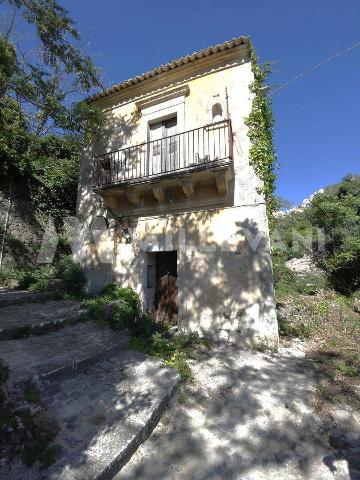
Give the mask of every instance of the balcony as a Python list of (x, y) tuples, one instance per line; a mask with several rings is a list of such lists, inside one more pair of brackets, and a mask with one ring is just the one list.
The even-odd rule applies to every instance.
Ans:
[(233, 140), (230, 120), (226, 120), (170, 136), (107, 153), (94, 158), (92, 178), (94, 190), (100, 190), (119, 185), (132, 185), (140, 183), (156, 181), (168, 176), (180, 176), (184, 174), (228, 165), (232, 160), (232, 152)]
[(94, 158), (92, 177), (93, 188), (103, 199), (108, 208), (115, 214), (132, 215), (136, 209), (136, 214), (152, 214), (164, 210), (169, 211), (189, 207), (189, 202), (194, 206), (225, 204), (228, 200), (228, 191), (229, 171), (232, 164), (233, 138), (230, 119), (207, 125), (202, 127), (104, 154)]

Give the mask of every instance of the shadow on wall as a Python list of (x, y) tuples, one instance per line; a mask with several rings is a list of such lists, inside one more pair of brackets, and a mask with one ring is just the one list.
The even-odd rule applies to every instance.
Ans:
[[(127, 144), (133, 137), (136, 130), (139, 124), (140, 114), (135, 108), (132, 112), (125, 115), (114, 115), (112, 112), (107, 114), (105, 123), (101, 130), (100, 139), (96, 146), (95, 153), (97, 155), (118, 150), (130, 145)], [(146, 137), (142, 140), (146, 143)]]
[(114, 221), (114, 217), (110, 209), (105, 207), (103, 199), (93, 192), (92, 181), (92, 172), (94, 157), (101, 154), (122, 148), (132, 136), (137, 126), (137, 115), (135, 110), (129, 117), (108, 114), (106, 122), (100, 134), (100, 139), (96, 145), (90, 145), (84, 148), (81, 158), (81, 164), (77, 203), (77, 218), (80, 225), (75, 229), (73, 251), (75, 260), (80, 262), (87, 273), (90, 280), (88, 286), (89, 293), (96, 293), (104, 283), (113, 282), (113, 252), (102, 251), (99, 255), (97, 251), (98, 236), (99, 232), (91, 231), (91, 225), (97, 217), (105, 217), (112, 229)]
[[(122, 266), (123, 272), (115, 276), (115, 281), (124, 285), (130, 284), (135, 289), (142, 277), (141, 270), (146, 264), (146, 251), (167, 250), (178, 250), (178, 259), (179, 315), (181, 320), (180, 327), (190, 330), (197, 330), (206, 335), (227, 340), (234, 335), (249, 344), (253, 345), (268, 339), (270, 343), (277, 343), (278, 336), (275, 312), (272, 269), (267, 236), (261, 234), (255, 221), (247, 219), (236, 223), (236, 243), (228, 246), (225, 241), (221, 248), (210, 229), (217, 212), (208, 210), (191, 214), (175, 215), (160, 220), (163, 233), (159, 236), (159, 226), (154, 222), (148, 224), (146, 238), (150, 242), (146, 245), (137, 240), (133, 244), (134, 250), (129, 263), (123, 262)], [(179, 231), (184, 226), (186, 241), (184, 245), (178, 245)], [(171, 246), (166, 245), (166, 235), (169, 231), (174, 241)], [(153, 249), (151, 238), (157, 238), (159, 244)], [(118, 249), (125, 248), (124, 244), (120, 243)], [(132, 225), (136, 232), (136, 220)], [(205, 237), (208, 241), (203, 245)]]

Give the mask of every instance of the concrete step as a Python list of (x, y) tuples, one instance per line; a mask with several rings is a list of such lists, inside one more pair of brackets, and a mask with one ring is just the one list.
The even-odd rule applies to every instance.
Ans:
[(30, 381), (36, 383), (42, 390), (51, 383), (60, 381), (66, 378), (73, 377), (90, 365), (107, 358), (127, 347), (129, 339), (122, 333), (113, 331), (105, 327), (98, 326), (90, 322), (84, 322), (73, 325), (67, 325), (58, 331), (39, 336), (32, 336), (24, 339), (0, 341), (0, 357), (10, 368), (9, 388), (11, 389)]
[(54, 299), (57, 293), (51, 292), (36, 293), (34, 292), (24, 291), (9, 289), (2, 287), (0, 289), (0, 308), (1, 308), (13, 305), (19, 305), (28, 303), (43, 302)]
[(30, 480), (46, 479), (51, 480), (102, 480), (111, 479), (127, 462), (139, 446), (149, 435), (159, 420), (180, 380), (179, 374), (159, 361), (137, 352), (123, 351), (105, 361), (89, 368), (74, 379), (68, 379), (46, 391), (42, 399), (46, 404), (50, 414), (57, 420), (61, 429), (54, 442), (58, 446), (59, 456), (56, 463), (46, 470), (35, 467), (28, 469), (18, 461), (13, 463), (4, 474), (8, 480), (23, 478)]
[(8, 306), (0, 309), (0, 340), (8, 340), (42, 334), (56, 330), (67, 324), (75, 323), (79, 321), (83, 312), (80, 302), (65, 300), (60, 301), (48, 301), (42, 304), (34, 303)]

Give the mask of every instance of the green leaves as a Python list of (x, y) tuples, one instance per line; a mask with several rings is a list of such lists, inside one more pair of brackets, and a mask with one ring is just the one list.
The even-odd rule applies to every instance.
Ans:
[[(33, 35), (32, 41), (35, 46), (30, 50), (25, 46), (11, 41), (11, 32), (6, 37), (0, 34), (0, 97), (11, 97), (21, 105), (31, 130), (40, 136), (54, 130), (63, 130), (87, 136), (88, 130), (93, 131), (94, 121), (96, 132), (101, 114), (92, 106), (91, 111), (78, 101), (89, 94), (91, 89), (101, 87), (100, 72), (86, 53), (80, 36), (66, 10), (54, 0), (5, 0), (29, 25), (29, 34)], [(23, 50), (27, 51), (24, 57)]]
[(346, 177), (339, 184), (329, 187), (322, 193), (316, 194), (307, 213), (310, 222), (323, 229), (325, 234), (325, 250), (317, 253), (322, 265), (328, 273), (335, 287), (346, 294), (360, 287), (360, 175), (351, 175)]
[(267, 95), (265, 82), (268, 76), (271, 71), (270, 64), (259, 65), (253, 46), (250, 53), (250, 57), (254, 80), (250, 87), (251, 91), (254, 95), (252, 106), (252, 111), (245, 121), (245, 124), (249, 127), (248, 134), (251, 141), (251, 145), (249, 155), (250, 159), (250, 163), (253, 167), (257, 175), (263, 183), (261, 191), (264, 194), (270, 227), (272, 228), (273, 224), (273, 213), (277, 206), (277, 201), (273, 194), (275, 187), (277, 160), (273, 137), (273, 117), (270, 97)]
[(22, 45), (11, 41), (11, 29), (4, 35), (0, 34), (0, 174), (8, 177), (22, 175), (28, 180), (34, 207), (57, 219), (75, 213), (76, 198), (79, 169), (79, 158), (82, 142), (91, 142), (98, 134), (102, 119), (102, 115), (96, 107), (79, 100), (89, 93), (92, 88), (100, 86), (99, 72), (88, 55), (84, 53), (80, 36), (66, 10), (54, 0), (5, 0), (2, 5), (9, 4), (15, 13), (20, 14), (29, 28), (29, 34), (33, 35), (30, 41), (35, 46), (23, 56), (29, 45)]
[[(348, 175), (340, 183), (328, 187), (321, 193), (317, 193), (313, 198), (309, 206), (302, 210), (293, 212), (278, 218), (276, 222), (276, 229), (272, 236), (273, 246), (273, 251), (277, 256), (281, 255), (286, 259), (303, 256), (305, 254), (312, 254), (319, 264), (325, 271), (334, 288), (340, 292), (348, 294), (360, 288), (360, 175)], [(324, 242), (313, 241), (319, 239), (319, 229), (323, 232)], [(297, 241), (298, 237), (303, 239), (300, 245)], [(309, 236), (310, 242), (306, 241)]]

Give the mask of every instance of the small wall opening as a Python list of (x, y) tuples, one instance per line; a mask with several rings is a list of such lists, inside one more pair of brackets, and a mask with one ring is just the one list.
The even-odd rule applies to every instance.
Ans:
[(212, 119), (214, 123), (222, 120), (223, 118), (223, 114), (222, 107), (220, 103), (215, 103), (212, 107)]

